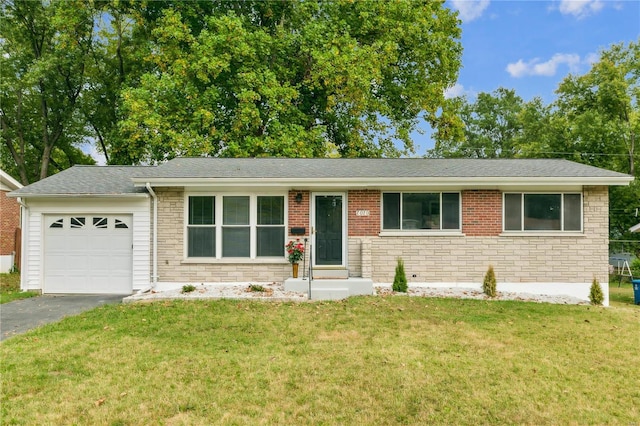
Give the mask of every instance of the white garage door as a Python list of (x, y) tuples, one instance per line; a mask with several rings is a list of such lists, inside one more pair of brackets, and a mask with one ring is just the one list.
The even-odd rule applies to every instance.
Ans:
[(87, 214), (85, 215), (49, 215), (45, 217), (44, 258), (44, 293), (91, 293), (130, 294), (132, 290), (132, 215), (109, 215)]

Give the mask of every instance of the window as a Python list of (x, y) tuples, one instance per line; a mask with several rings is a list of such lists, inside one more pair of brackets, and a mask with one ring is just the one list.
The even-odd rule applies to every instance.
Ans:
[(504, 193), (504, 231), (582, 231), (582, 204), (581, 193), (557, 193), (553, 194), (533, 193)]
[(102, 229), (107, 229), (108, 227), (108, 219), (103, 217), (93, 217), (92, 221), (95, 228)]
[(188, 196), (187, 257), (255, 258), (260, 257), (284, 257), (285, 231), (285, 196), (230, 195), (221, 196)]
[(187, 252), (188, 257), (215, 257), (215, 252), (216, 231), (215, 224), (215, 197), (209, 196), (196, 196), (189, 198), (187, 234), (188, 245)]
[(257, 257), (268, 256), (281, 256), (283, 252), (283, 247), (282, 243), (285, 239), (284, 204), (284, 198), (279, 196), (259, 196), (257, 199)]
[(61, 218), (62, 219), (58, 219), (52, 223), (51, 222), (50, 228), (63, 228), (63, 219)]
[(383, 194), (383, 230), (460, 230), (460, 193), (415, 193), (389, 192)]
[(85, 225), (85, 217), (71, 217), (70, 222), (70, 228), (83, 228)]

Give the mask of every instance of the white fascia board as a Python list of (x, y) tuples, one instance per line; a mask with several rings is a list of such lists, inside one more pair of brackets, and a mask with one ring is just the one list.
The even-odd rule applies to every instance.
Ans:
[(7, 197), (19, 197), (25, 199), (32, 199), (39, 198), (37, 199), (58, 198), (149, 198), (149, 193), (121, 194), (94, 194), (90, 193), (82, 194), (38, 194), (20, 193), (16, 193), (12, 192), (7, 194)]
[(487, 188), (534, 187), (584, 186), (627, 186), (633, 179), (630, 175), (619, 177), (493, 177), (435, 178), (431, 177), (373, 178), (330, 178), (316, 179), (294, 178), (172, 178), (134, 179), (134, 186), (144, 186), (148, 183), (155, 187), (237, 187), (241, 186), (264, 187), (280, 187), (304, 189), (329, 188), (374, 188), (378, 189), (402, 187), (407, 188), (472, 188), (483, 189)]
[(21, 183), (16, 180), (11, 176), (2, 170), (0, 168), (0, 183), (4, 186), (8, 187), (10, 190), (14, 190), (22, 188), (23, 186)]

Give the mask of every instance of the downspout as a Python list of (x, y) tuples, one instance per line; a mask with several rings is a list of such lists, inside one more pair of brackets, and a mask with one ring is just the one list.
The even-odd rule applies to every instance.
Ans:
[(157, 284), (158, 278), (157, 248), (157, 231), (158, 227), (157, 225), (158, 215), (157, 196), (151, 187), (150, 183), (146, 182), (146, 187), (153, 200), (153, 227), (152, 234), (153, 232), (152, 245), (152, 265), (151, 288), (155, 288)]
[(20, 272), (20, 286), (22, 291), (27, 291), (27, 274), (23, 273), (27, 264), (26, 253), (27, 238), (24, 237), (29, 235), (27, 231), (28, 222), (28, 207), (26, 203), (22, 200), (22, 197), (17, 197), (17, 201), (21, 208), (21, 239), (22, 239), (20, 248), (21, 252), (20, 259), (21, 259)]

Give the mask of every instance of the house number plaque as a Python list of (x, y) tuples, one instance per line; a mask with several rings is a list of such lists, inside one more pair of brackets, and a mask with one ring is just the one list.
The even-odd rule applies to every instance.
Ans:
[(356, 210), (356, 216), (370, 216), (370, 211), (368, 210)]

